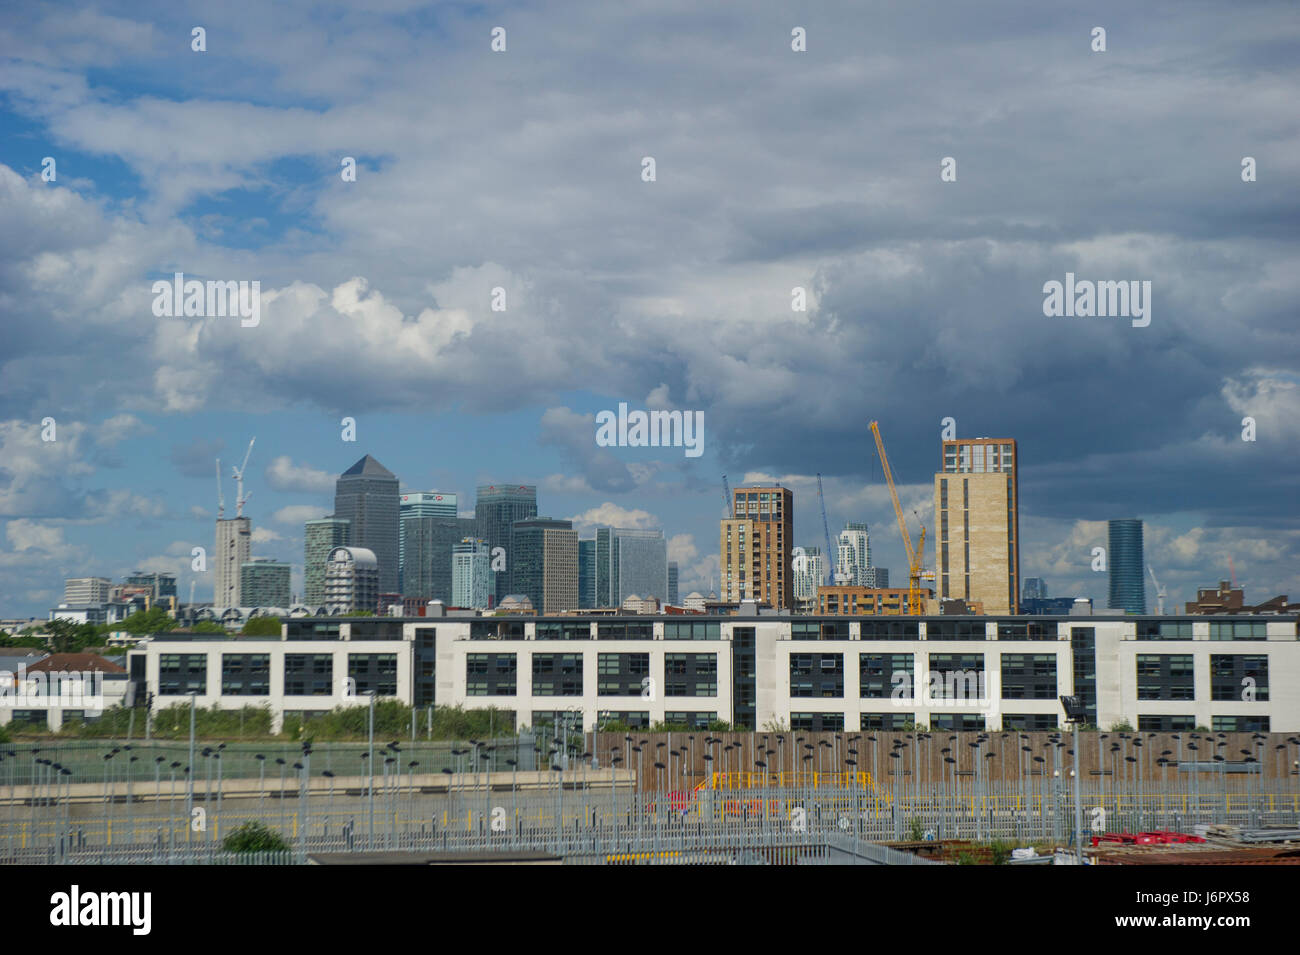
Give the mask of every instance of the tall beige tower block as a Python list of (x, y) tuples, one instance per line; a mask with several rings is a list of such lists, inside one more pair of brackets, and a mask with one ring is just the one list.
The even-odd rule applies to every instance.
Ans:
[(985, 614), (1018, 614), (1019, 583), (1018, 464), (1016, 441), (1009, 439), (979, 439), (943, 441), (941, 471), (935, 475), (935, 510), (937, 526), (935, 538), (936, 589), (938, 597), (982, 602)]
[(241, 566), (251, 558), (251, 521), (246, 516), (228, 519), (219, 519), (216, 523), (216, 553), (212, 568), (214, 576), (214, 595), (213, 604), (215, 608), (241, 606)]

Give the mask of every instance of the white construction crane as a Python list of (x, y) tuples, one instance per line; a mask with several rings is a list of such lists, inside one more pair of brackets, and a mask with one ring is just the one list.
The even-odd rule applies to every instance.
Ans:
[(216, 458), (216, 472), (218, 495), (218, 520), (222, 520), (224, 515), (224, 497), (222, 487), (222, 480), (220, 466), (220, 459)]
[(243, 463), (240, 468), (232, 468), (232, 474), (237, 484), (236, 517), (242, 516), (242, 508), (252, 494), (244, 495), (244, 477), (249, 457), (255, 441), (255, 436), (250, 442)]
[(1153, 581), (1157, 602), (1157, 615), (1164, 615), (1164, 599), (1166, 595), (1165, 589), (1161, 587), (1152, 568), (1148, 564), (1148, 571)]

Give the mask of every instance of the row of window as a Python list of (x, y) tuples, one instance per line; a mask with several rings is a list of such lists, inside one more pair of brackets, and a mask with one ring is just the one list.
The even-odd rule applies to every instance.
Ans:
[[(654, 682), (650, 675), (650, 655), (646, 653), (597, 653), (597, 694), (601, 696), (640, 696), (654, 698)], [(664, 695), (670, 697), (717, 697), (717, 655), (710, 653), (665, 653), (664, 668)], [(511, 696), (517, 694), (517, 653), (481, 653), (466, 655), (466, 693), (470, 696)], [(532, 695), (583, 696), (583, 658), (581, 654), (535, 654), (531, 656)]]
[[(1211, 654), (1210, 659), (1210, 698), (1215, 701), (1266, 702), (1269, 698), (1267, 654)], [(1138, 700), (1195, 700), (1194, 657), (1190, 654), (1138, 654), (1136, 660), (1137, 696)]]
[[(397, 654), (349, 653), (346, 684), (336, 684), (334, 677), (334, 658), (332, 654), (284, 654), (283, 694), (289, 696), (329, 696), (345, 692), (355, 695), (395, 696), (397, 692)], [(271, 696), (270, 654), (221, 654), (221, 694), (228, 696)], [(208, 653), (177, 653), (159, 655), (159, 695), (208, 694)]]

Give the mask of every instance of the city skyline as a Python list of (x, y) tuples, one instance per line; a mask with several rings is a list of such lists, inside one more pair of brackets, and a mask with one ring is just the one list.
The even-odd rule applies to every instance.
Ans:
[[(63, 578), (171, 571), (188, 598), (193, 547), (208, 550), (196, 597), (212, 592), (215, 457), (237, 462), (257, 435), (246, 479), (251, 555), (291, 563), (293, 592), (302, 593), (303, 521), (333, 513), (333, 481), (361, 455), (374, 455), (411, 491), (448, 490), (467, 502), (478, 485), (503, 480), (538, 486), (539, 513), (587, 527), (662, 528), (682, 592), (720, 590), (717, 523), (722, 485), (783, 485), (796, 495), (792, 546), (826, 545), (815, 489), (822, 475), (829, 527), (868, 523), (875, 562), (905, 583), (906, 560), (866, 424), (880, 421), (906, 515), (936, 533), (933, 497), (941, 439), (1005, 435), (1018, 443), (1019, 576), (1050, 579), (1053, 593), (1107, 601), (1107, 575), (1091, 568), (1110, 519), (1142, 519), (1145, 556), (1174, 608), (1233, 575), (1255, 601), (1300, 592), (1300, 344), (1293, 318), (1299, 283), (1294, 130), (1277, 118), (1298, 70), (1269, 3), (1235, 12), (1167, 3), (1097, 6), (1111, 46), (1099, 53), (1075, 12), (998, 3), (954, 7), (940, 23), (922, 6), (877, 13), (841, 0), (796, 13), (779, 5), (711, 11), (655, 2), (500, 8), (509, 47), (493, 52), (482, 8), (338, 10), (326, 25), (300, 29), (293, 15), (238, 1), (202, 13), (209, 47), (191, 50), (194, 11), (109, 1), (75, 15), (37, 4), (8, 12), (0, 108), (0, 201), (7, 265), (0, 282), (0, 616), (42, 617), (61, 600)], [(622, 407), (691, 423), (696, 445), (666, 447), (596, 430)], [(256, 314), (216, 314), (175, 301), (174, 276), (258, 294)], [(1142, 292), (1140, 320), (1046, 307), (1045, 288), (1102, 293)], [(806, 49), (791, 49), (794, 26), (806, 29)]]

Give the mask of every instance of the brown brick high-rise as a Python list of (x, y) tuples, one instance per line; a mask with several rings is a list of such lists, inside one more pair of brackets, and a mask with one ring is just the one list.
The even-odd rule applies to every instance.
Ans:
[(1014, 439), (978, 439), (943, 441), (941, 471), (935, 475), (935, 510), (937, 526), (935, 536), (936, 589), (938, 597), (982, 602), (986, 614), (1018, 614), (1019, 582), (1018, 485), (1018, 452)]
[(779, 609), (793, 606), (794, 599), (791, 554), (793, 531), (793, 495), (791, 490), (778, 486), (738, 487), (733, 492), (733, 518), (720, 521), (720, 598), (725, 601), (748, 599)]

